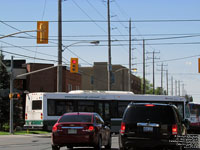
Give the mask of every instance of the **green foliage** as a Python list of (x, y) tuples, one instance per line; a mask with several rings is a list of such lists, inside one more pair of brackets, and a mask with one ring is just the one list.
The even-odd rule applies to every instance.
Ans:
[[(7, 125), (9, 121), (9, 100), (8, 96), (9, 92), (9, 76), (6, 69), (2, 64), (3, 63), (0, 63), (0, 130), (7, 130)], [(4, 58), (4, 56), (1, 51), (0, 54), (0, 62), (2, 62), (3, 62)]]
[[(10, 92), (9, 87), (10, 87), (9, 76), (9, 75), (6, 68), (0, 63), (0, 130), (6, 130), (10, 127), (8, 126), (9, 122), (10, 106), (10, 101), (8, 96)], [(24, 116), (22, 111), (23, 103), (22, 105), (23, 101), (21, 100), (14, 100), (13, 103), (13, 108), (14, 114), (13, 118), (14, 118), (13, 122), (14, 128), (17, 126), (21, 126), (24, 124), (24, 120), (23, 116)], [(4, 59), (4, 55), (2, 53), (0, 49), (0, 62), (3, 62), (5, 63)], [(14, 91), (17, 91), (17, 89), (14, 89)], [(4, 65), (8, 66), (7, 64)]]
[(4, 131), (8, 132), (9, 130), (9, 125), (10, 124), (7, 123), (3, 124), (2, 129)]
[[(9, 75), (6, 69), (2, 64), (3, 63), (0, 63), (0, 89), (5, 89), (9, 88)], [(2, 62), (3, 62), (4, 58), (4, 54), (3, 56), (2, 52), (0, 52), (0, 62)]]
[[(153, 84), (150, 83), (150, 81), (146, 80), (145, 81), (146, 86), (145, 84), (146, 88), (145, 86), (146, 94), (153, 94)], [(155, 95), (163, 95), (161, 94), (166, 95), (166, 91), (165, 90), (163, 91), (164, 90), (160, 88), (162, 87), (156, 87), (155, 90)], [(141, 77), (141, 83), (142, 81), (141, 86), (141, 91), (143, 91), (143, 80)]]
[[(50, 135), (48, 134), (52, 132), (42, 131), (31, 131), (25, 130), (27, 131), (18, 131), (14, 132), (14, 135), (18, 135), (31, 134), (45, 134)], [(0, 135), (9, 135), (10, 133), (9, 132), (1, 131), (0, 130)]]
[(189, 102), (193, 102), (193, 97), (189, 95), (185, 95), (186, 100)]

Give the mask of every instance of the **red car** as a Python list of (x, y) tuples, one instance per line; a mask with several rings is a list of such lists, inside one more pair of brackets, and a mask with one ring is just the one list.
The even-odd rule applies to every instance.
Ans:
[(69, 148), (87, 146), (91, 146), (98, 150), (100, 150), (103, 145), (106, 149), (110, 149), (111, 147), (111, 136), (110, 129), (104, 122), (100, 115), (96, 113), (80, 112), (74, 112), (72, 113), (66, 113), (60, 117), (52, 129), (52, 150), (59, 150), (60, 148), (61, 147), (66, 146)]

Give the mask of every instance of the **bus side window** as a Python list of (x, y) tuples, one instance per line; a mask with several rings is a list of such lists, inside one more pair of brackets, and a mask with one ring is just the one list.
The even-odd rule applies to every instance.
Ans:
[(66, 106), (65, 104), (66, 108), (65, 110), (67, 111), (65, 112), (73, 112), (74, 110), (74, 108), (72, 102), (66, 102)]
[(52, 100), (48, 99), (47, 102), (47, 109), (48, 113), (47, 111), (48, 116), (55, 116), (56, 115), (55, 112), (55, 100)]
[(108, 121), (110, 120), (111, 116), (110, 108), (110, 104), (109, 103), (105, 103), (105, 120)]

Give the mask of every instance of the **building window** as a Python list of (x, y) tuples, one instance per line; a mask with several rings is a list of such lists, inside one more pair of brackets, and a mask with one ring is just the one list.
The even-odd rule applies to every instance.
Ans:
[(93, 86), (94, 82), (94, 76), (91, 76), (91, 83)]
[(111, 83), (114, 84), (115, 82), (115, 74), (111, 72)]
[(79, 90), (80, 89), (79, 86), (76, 86), (76, 90)]
[(72, 89), (72, 85), (70, 84), (68, 84), (68, 91), (71, 91)]

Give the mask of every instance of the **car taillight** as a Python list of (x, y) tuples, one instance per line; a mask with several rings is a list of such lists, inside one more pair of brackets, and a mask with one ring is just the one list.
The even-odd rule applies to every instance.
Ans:
[(178, 131), (177, 124), (173, 124), (175, 125), (172, 125), (172, 135), (177, 135)]
[(87, 125), (89, 126), (85, 126), (83, 131), (89, 132), (93, 132), (95, 129), (96, 128), (92, 125)]
[(153, 104), (147, 104), (144, 106), (151, 107), (156, 106)]
[(60, 127), (58, 123), (57, 123), (53, 126), (52, 131), (52, 132), (56, 132), (57, 130), (61, 130), (61, 125)]
[(43, 113), (41, 113), (41, 119), (43, 119)]
[(25, 114), (25, 119), (27, 120), (28, 119), (27, 114), (26, 112)]
[(91, 131), (95, 130), (94, 129), (94, 126), (89, 126), (88, 130)]
[(125, 133), (125, 123), (123, 122), (122, 121), (121, 126), (120, 133), (123, 134)]

